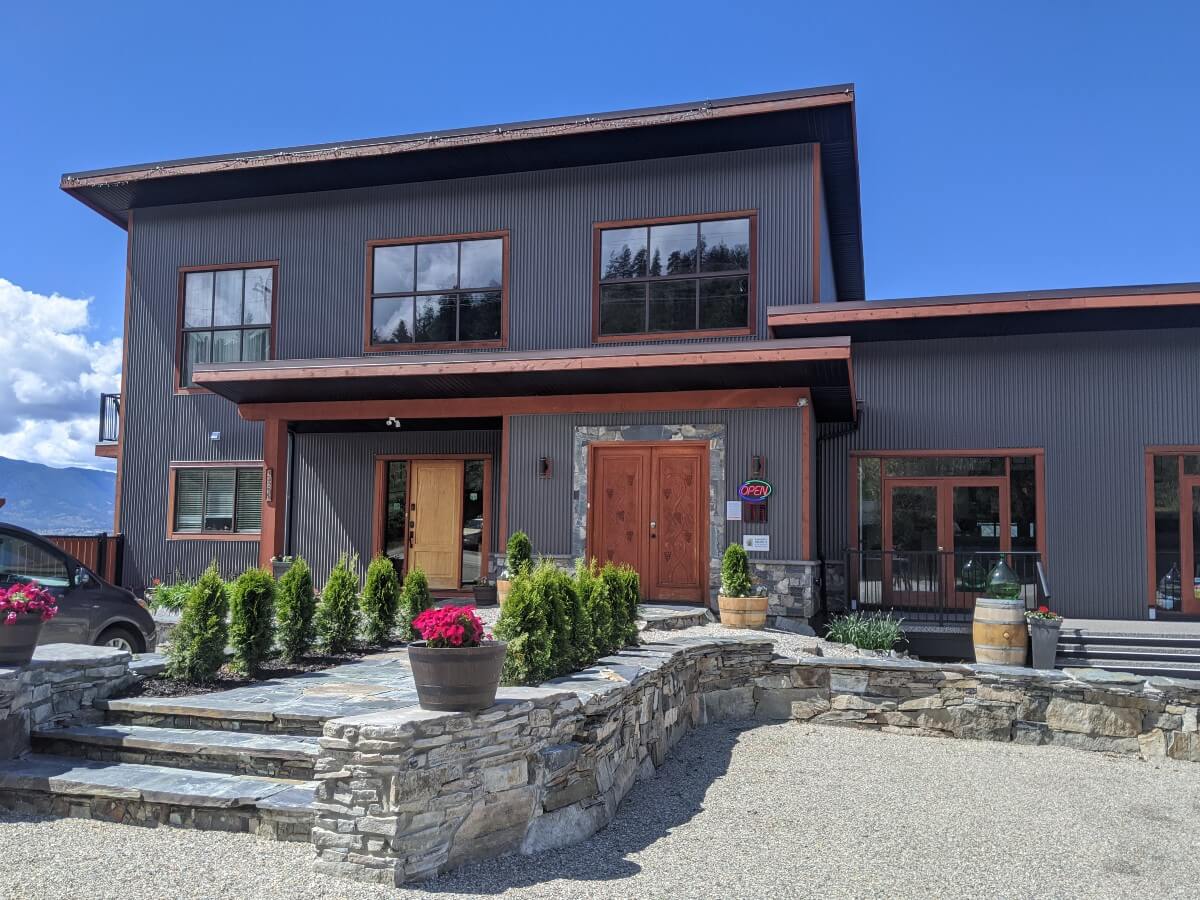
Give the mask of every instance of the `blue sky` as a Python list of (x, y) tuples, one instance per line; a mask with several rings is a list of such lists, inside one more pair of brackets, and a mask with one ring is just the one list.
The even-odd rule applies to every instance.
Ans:
[[(62, 172), (150, 160), (559, 115), (843, 82), (856, 82), (868, 295), (872, 297), (1200, 280), (1200, 119), (1198, 115), (1200, 6), (1186, 3), (937, 3), (929, 2), (643, 3), (600, 4), (220, 3), (6, 4), (0, 14), (0, 84), (5, 85), (0, 142), (0, 277), (23, 290), (22, 299), (51, 294), (92, 302), (74, 335), (104, 349), (120, 332), (124, 258), (124, 232), (57, 190)], [(5, 454), (5, 376), (0, 362), (0, 455)]]

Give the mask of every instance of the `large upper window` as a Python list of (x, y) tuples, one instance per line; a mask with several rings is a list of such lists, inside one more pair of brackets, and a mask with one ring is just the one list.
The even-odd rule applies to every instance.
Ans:
[(261, 466), (230, 467), (179, 467), (173, 470), (173, 487), (172, 532), (181, 535), (212, 535), (259, 534), (261, 527), (261, 513), (263, 478)]
[(274, 267), (247, 267), (185, 272), (183, 278), (183, 308), (180, 356), (179, 388), (193, 388), (193, 371), (196, 363), (253, 361), (270, 359), (271, 353), (271, 331), (275, 274)]
[(427, 346), (491, 343), (498, 344), (502, 341), (506, 287), (506, 235), (499, 233), (467, 238), (375, 243), (370, 246), (370, 259), (367, 349), (413, 349), (421, 344)]
[(597, 279), (598, 308), (597, 337), (704, 331), (747, 331), (751, 326), (754, 215), (745, 214), (656, 223), (617, 223), (598, 227)]

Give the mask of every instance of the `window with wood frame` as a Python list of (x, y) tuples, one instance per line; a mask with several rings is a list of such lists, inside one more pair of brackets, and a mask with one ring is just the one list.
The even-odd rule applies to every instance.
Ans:
[(368, 244), (367, 350), (386, 350), (489, 345), (499, 346), (503, 343), (507, 293), (508, 236), (504, 231), (484, 234), (374, 242)]
[(751, 213), (732, 213), (690, 218), (611, 223), (596, 226), (596, 308), (595, 335), (598, 339), (701, 332), (748, 333), (752, 328), (755, 215)]
[(262, 510), (263, 474), (261, 465), (250, 466), (180, 466), (172, 469), (172, 487), (171, 532), (176, 535), (193, 536), (233, 535), (241, 534), (257, 536), (261, 530)]
[(193, 372), (197, 363), (257, 361), (271, 359), (276, 272), (274, 266), (222, 267), (210, 269), (189, 269), (182, 273), (182, 307), (179, 355), (179, 389), (194, 389)]

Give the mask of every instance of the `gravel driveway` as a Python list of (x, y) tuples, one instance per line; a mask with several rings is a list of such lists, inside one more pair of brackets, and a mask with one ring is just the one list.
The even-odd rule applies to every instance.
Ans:
[(746, 729), (725, 725), (703, 728), (682, 741), (656, 779), (634, 787), (615, 824), (580, 846), (532, 857), (511, 857), (484, 863), (413, 890), (398, 891), (313, 875), (311, 848), (235, 835), (165, 829), (153, 830), (76, 820), (1, 820), (0, 896), (11, 898), (348, 898), (416, 898), (500, 895), (516, 898), (753, 898), (882, 896), (1061, 897), (1197, 896), (1200, 837), (1200, 765), (1172, 762), (1156, 764), (1077, 751), (902, 736), (790, 723)]

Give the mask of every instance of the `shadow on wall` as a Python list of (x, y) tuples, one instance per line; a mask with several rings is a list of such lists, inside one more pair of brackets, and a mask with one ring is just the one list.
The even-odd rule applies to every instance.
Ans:
[(622, 802), (612, 823), (582, 843), (531, 855), (514, 855), (482, 860), (433, 880), (404, 886), (432, 894), (445, 893), (501, 894), (511, 890), (559, 880), (586, 882), (617, 880), (637, 875), (642, 867), (626, 857), (640, 852), (691, 820), (702, 810), (709, 786), (726, 772), (742, 733), (764, 724), (751, 722), (722, 722), (695, 729), (683, 737), (669, 753), (664, 765), (651, 778), (638, 782)]

